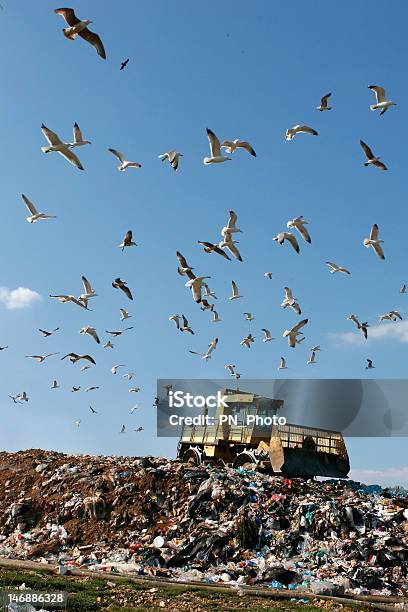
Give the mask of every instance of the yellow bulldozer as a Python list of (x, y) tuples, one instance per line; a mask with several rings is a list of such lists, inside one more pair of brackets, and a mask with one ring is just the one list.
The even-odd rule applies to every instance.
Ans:
[(348, 454), (342, 434), (338, 432), (286, 423), (278, 414), (284, 404), (283, 400), (267, 398), (252, 393), (224, 388), (220, 393), (226, 398), (223, 403), (218, 402), (214, 417), (210, 417), (206, 407), (201, 420), (204, 424), (184, 426), (179, 440), (177, 456), (182, 460), (197, 465), (208, 462), (231, 465), (236, 468), (243, 467), (263, 469), (290, 477), (309, 477), (318, 476), (340, 478), (346, 478), (350, 469)]

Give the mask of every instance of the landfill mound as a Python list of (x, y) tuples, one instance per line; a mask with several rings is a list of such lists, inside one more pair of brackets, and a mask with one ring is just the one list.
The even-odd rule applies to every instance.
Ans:
[(408, 595), (408, 494), (402, 489), (389, 490), (347, 481), (318, 481), (282, 478), (243, 469), (236, 470), (211, 466), (195, 467), (165, 458), (68, 455), (40, 450), (28, 450), (16, 453), (0, 453), (0, 557), (58, 563), (63, 567), (73, 566), (112, 572), (126, 572), (191, 581), (224, 582), (232, 585), (260, 585), (281, 589), (306, 590), (321, 594)]

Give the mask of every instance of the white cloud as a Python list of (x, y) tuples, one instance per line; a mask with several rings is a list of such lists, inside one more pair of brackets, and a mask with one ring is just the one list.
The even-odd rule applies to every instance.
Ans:
[(41, 295), (35, 291), (25, 287), (19, 287), (15, 289), (10, 289), (6, 287), (0, 287), (0, 304), (4, 305), (9, 310), (30, 308), (33, 303), (43, 300), (42, 299)]
[[(397, 323), (387, 322), (382, 323), (368, 328), (368, 340), (380, 340), (395, 339), (402, 343), (408, 343), (408, 320), (404, 320)], [(336, 333), (331, 333), (330, 336), (334, 339), (346, 344), (363, 344), (367, 342), (360, 331), (354, 331), (356, 332)]]
[(382, 470), (352, 469), (349, 474), (349, 477), (354, 480), (367, 484), (379, 484), (385, 486), (402, 486), (408, 488), (408, 466), (397, 468), (389, 468)]

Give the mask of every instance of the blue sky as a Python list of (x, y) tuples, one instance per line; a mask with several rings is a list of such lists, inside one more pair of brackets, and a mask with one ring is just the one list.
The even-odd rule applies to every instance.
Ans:
[[(156, 440), (153, 400), (156, 378), (221, 378), (226, 363), (236, 363), (243, 377), (406, 378), (408, 330), (404, 322), (364, 343), (349, 335), (355, 328), (345, 317), (352, 312), (376, 326), (380, 314), (396, 308), (406, 317), (408, 295), (399, 295), (399, 287), (406, 281), (406, 176), (404, 150), (408, 88), (404, 75), (406, 6), (398, 2), (387, 12), (381, 2), (355, 3), (352, 8), (315, 1), (312, 8), (299, 1), (284, 5), (259, 0), (255, 3), (141, 2), (71, 4), (81, 18), (93, 19), (92, 29), (102, 35), (108, 58), (105, 63), (83, 40), (69, 41), (62, 36), (63, 19), (52, 12), (57, 3), (4, 3), (0, 16), (0, 59), (3, 84), (1, 108), (2, 224), (2, 286), (12, 290), (23, 286), (39, 293), (43, 299), (22, 310), (0, 305), (0, 343), (11, 348), (1, 353), (2, 377), (0, 446), (10, 450), (42, 446), (70, 452), (174, 454), (174, 441)], [(408, 484), (406, 440), (353, 440), (349, 444), (352, 466), (357, 470), (394, 470)], [(178, 248), (199, 273), (210, 275), (222, 323), (217, 326), (193, 302), (176, 271)], [(42, 155), (42, 122), (68, 140), (75, 120), (93, 145), (77, 150), (86, 172), (79, 172), (57, 155)], [(196, 240), (216, 241), (232, 207), (238, 214), (243, 265), (200, 252)], [(222, 138), (248, 138), (258, 153), (256, 160), (239, 151), (231, 162), (206, 168), (201, 161), (208, 151), (206, 126)], [(310, 322), (304, 344), (290, 350), (281, 335), (298, 317), (280, 308), (285, 284), (292, 288)], [(120, 329), (119, 307), (130, 307), (134, 330), (116, 341), (114, 351), (105, 350), (77, 332), (84, 325), (94, 325), (105, 340), (105, 329)], [(301, 242), (301, 255), (271, 240), (297, 214), (308, 219), (312, 245)], [(92, 353), (98, 365), (85, 373), (56, 357), (39, 366), (23, 355), (56, 351)], [(71, 304), (61, 305), (48, 298), (48, 293), (81, 293), (81, 274), (88, 276), (98, 294), (88, 314)], [(375, 99), (367, 85), (381, 84), (399, 105), (380, 117), (368, 109)], [(44, 211), (57, 215), (57, 219), (29, 226), (20, 193), (25, 193)], [(386, 256), (384, 263), (361, 244), (374, 222), (379, 225)], [(115, 147), (143, 165), (139, 171), (118, 172), (108, 148)], [(388, 172), (363, 167), (362, 137), (390, 168)], [(111, 365), (124, 362), (142, 389), (135, 399), (123, 377), (110, 375)], [(320, 132), (316, 139), (302, 134), (291, 143), (284, 143), (285, 129), (299, 123), (310, 124)], [(156, 157), (173, 147), (184, 153), (178, 174)], [(178, 333), (168, 316), (183, 311), (196, 333), (194, 337)], [(238, 344), (249, 330), (242, 313), (248, 310), (257, 317), (251, 328), (257, 340), (250, 351)], [(214, 336), (221, 338), (213, 359), (206, 364), (187, 350), (203, 351)], [(117, 275), (127, 280), (134, 294), (133, 304), (110, 285)], [(116, 246), (130, 227), (139, 246), (122, 254)], [(352, 276), (330, 275), (324, 263), (328, 259), (350, 268)], [(319, 113), (315, 108), (326, 92), (332, 91), (333, 112)], [(26, 389), (31, 398), (28, 405), (16, 406), (6, 396)], [(323, 346), (316, 366), (306, 366), (309, 347), (317, 343)], [(234, 278), (245, 298), (230, 304), (227, 299)], [(117, 435), (122, 423), (146, 428), (142, 434)], [(102, 386), (96, 393), (70, 393), (73, 384)], [(58, 327), (61, 332), (45, 341), (36, 329)], [(262, 344), (260, 327), (267, 327), (278, 340)], [(282, 375), (277, 370), (280, 355), (286, 356), (289, 369)], [(376, 368), (372, 373), (365, 370), (365, 358), (373, 358)], [(62, 383), (59, 391), (48, 390), (54, 377)], [(121, 60), (131, 57), (126, 71), (118, 72)], [(137, 401), (141, 408), (130, 417), (129, 408)], [(275, 274), (270, 282), (262, 276), (269, 269)], [(91, 416), (90, 402), (101, 414)], [(73, 423), (82, 418), (79, 430)]]

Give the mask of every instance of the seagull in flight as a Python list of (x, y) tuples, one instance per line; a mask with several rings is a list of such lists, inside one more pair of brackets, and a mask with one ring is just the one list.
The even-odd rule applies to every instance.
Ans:
[(181, 332), (187, 332), (193, 335), (194, 335), (194, 331), (192, 329), (189, 325), (188, 321), (184, 315), (184, 314), (181, 315), (183, 322), (182, 326), (179, 328)]
[(59, 326), (51, 331), (49, 331), (41, 329), (38, 330), (43, 336), (44, 337), (46, 338), (50, 336), (54, 333), (59, 330)]
[(241, 229), (237, 228), (236, 224), (237, 222), (237, 215), (233, 210), (229, 210), (229, 218), (226, 226), (224, 226), (221, 230), (221, 236), (225, 237), (234, 233), (242, 233)]
[(103, 348), (107, 348), (112, 349), (114, 348), (114, 345), (110, 342), (112, 341), (109, 341), (103, 345)]
[(255, 318), (252, 313), (248, 312), (245, 312), (244, 315), (245, 320), (250, 322), (254, 320), (255, 320)]
[(85, 365), (80, 368), (80, 370), (81, 372), (86, 371), (86, 370), (91, 368), (92, 367), (88, 364)]
[(387, 170), (387, 169), (386, 165), (382, 162), (380, 161), (380, 157), (374, 155), (371, 149), (364, 141), (360, 140), (360, 144), (367, 158), (367, 162), (364, 163), (364, 166), (374, 165), (382, 170)]
[(394, 322), (397, 322), (398, 320), (402, 320), (402, 317), (399, 311), (395, 310), (394, 311), (390, 311), (389, 313), (381, 315), (379, 318), (380, 322), (386, 320), (390, 320)]
[(83, 139), (82, 133), (78, 123), (75, 122), (73, 129), (74, 140), (75, 141), (71, 143), (67, 143), (70, 149), (82, 146), (89, 144), (92, 144), (91, 141)]
[(120, 320), (123, 321), (127, 319), (132, 318), (132, 317), (126, 309), (122, 308), (120, 308)]
[(12, 399), (12, 400), (14, 404), (21, 403), (20, 396), (20, 394), (16, 394), (18, 395), (8, 395), (9, 398)]
[(127, 283), (118, 277), (112, 283), (112, 287), (119, 289), (121, 289), (130, 300), (134, 300), (132, 294), (130, 290), (127, 286)]
[(261, 331), (263, 331), (264, 335), (264, 336), (262, 340), (264, 343), (272, 341), (274, 339), (271, 335), (270, 331), (268, 329), (264, 328), (262, 328)]
[(311, 354), (307, 362), (307, 365), (314, 364), (316, 364), (316, 355), (315, 351), (311, 351)]
[(54, 379), (52, 384), (51, 389), (55, 389), (60, 388), (60, 385), (56, 379)]
[(126, 171), (129, 168), (140, 168), (142, 167), (140, 163), (136, 162), (129, 161), (125, 159), (124, 154), (117, 150), (112, 148), (107, 149), (120, 161), (120, 163), (118, 167), (118, 170), (122, 172)]
[(26, 392), (26, 391), (21, 392), (23, 393), (18, 394), (18, 400), (28, 402), (29, 400), (29, 398)]
[(339, 266), (335, 263), (334, 262), (326, 261), (326, 265), (329, 267), (331, 275), (337, 272), (339, 272), (344, 273), (350, 275), (351, 273), (349, 270), (343, 267)]
[(81, 163), (79, 159), (70, 149), (69, 144), (63, 143), (55, 132), (51, 131), (48, 127), (43, 124), (42, 123), (41, 130), (44, 136), (49, 143), (49, 146), (41, 147), (42, 153), (56, 152), (58, 153), (73, 165), (79, 169), (84, 171), (84, 168)]
[(306, 242), (311, 243), (311, 239), (307, 229), (304, 226), (309, 222), (305, 220), (303, 216), (299, 216), (287, 222), (287, 228), (292, 229), (290, 228), (295, 228)]
[(75, 425), (79, 428), (80, 425), (82, 421), (80, 419), (75, 421)]
[(265, 278), (268, 279), (272, 279), (273, 275), (273, 273), (271, 272), (265, 272), (264, 275)]
[(332, 94), (330, 93), (328, 93), (321, 98), (320, 106), (317, 107), (317, 110), (321, 111), (326, 111), (333, 110), (331, 109), (333, 108), (328, 106), (328, 101)]
[(254, 343), (255, 339), (250, 332), (240, 343), (241, 346), (245, 346), (248, 348), (252, 347), (251, 346), (251, 343)]
[(6, 346), (0, 346), (0, 351), (2, 351), (9, 348), (8, 345)]
[(133, 329), (133, 326), (129, 327), (128, 327), (122, 330), (115, 330), (113, 331), (105, 330), (106, 332), (107, 333), (112, 336), (117, 337), (123, 334), (125, 331)]
[(278, 242), (281, 246), (285, 241), (288, 241), (296, 252), (299, 254), (300, 250), (298, 242), (294, 234), (290, 232), (282, 232), (273, 238), (273, 240)]
[(215, 299), (218, 299), (215, 293), (212, 291), (207, 283), (203, 283), (204, 290), (205, 292), (205, 296), (208, 297)]
[(285, 297), (280, 306), (284, 309), (288, 307), (292, 308), (299, 316), (301, 314), (301, 310), (300, 306), (296, 301), (296, 300), (293, 296), (291, 289), (288, 287), (284, 287), (285, 295)]
[(373, 369), (376, 367), (373, 365), (373, 361), (370, 359), (366, 359), (367, 363), (367, 365), (365, 369)]
[(93, 390), (97, 390), (101, 387), (97, 386), (91, 386), (87, 388), (86, 387), (85, 392), (95, 391)]
[(213, 253), (213, 252), (218, 254), (226, 259), (230, 260), (230, 258), (226, 252), (218, 245), (210, 242), (204, 241), (197, 241), (199, 245), (200, 243), (203, 247), (204, 252), (209, 253)]
[(74, 364), (81, 360), (86, 360), (90, 362), (95, 365), (96, 365), (96, 363), (94, 359), (89, 355), (85, 354), (86, 355), (81, 355), (71, 352), (64, 356), (61, 360), (65, 360), (68, 356), (72, 364)]
[(48, 358), (52, 356), (60, 354), (59, 352), (54, 352), (56, 353), (52, 353), (44, 355), (26, 355), (27, 358), (31, 358), (38, 361), (38, 363), (42, 363)]
[(35, 206), (29, 199), (26, 195), (22, 194), (22, 198), (27, 208), (31, 214), (27, 218), (27, 222), (32, 223), (42, 220), (52, 218), (56, 218), (56, 216), (38, 212)]
[(362, 328), (359, 320), (357, 316), (353, 314), (350, 314), (347, 318), (347, 320), (351, 320), (352, 321), (356, 324), (357, 328), (358, 329)]
[(376, 104), (370, 105), (370, 110), (375, 111), (381, 109), (380, 116), (384, 114), (391, 106), (396, 106), (395, 102), (387, 100), (385, 90), (383, 87), (375, 85), (371, 85), (367, 87), (375, 94), (376, 100)]
[(139, 432), (145, 431), (143, 430), (145, 429), (141, 426), (137, 428), (134, 430), (134, 431), (138, 433)]
[(227, 299), (231, 300), (229, 301), (237, 299), (244, 297), (243, 296), (239, 294), (239, 290), (237, 285), (235, 281), (232, 281), (231, 286), (232, 284), (232, 295)]
[(133, 372), (129, 372), (123, 375), (122, 376), (122, 377), (128, 379), (126, 380), (130, 380), (134, 377), (134, 373)]
[(121, 367), (125, 367), (125, 364), (120, 364), (113, 366), (111, 369), (111, 373), (115, 375), (117, 374), (117, 370)]
[(237, 247), (236, 248), (237, 241), (233, 240), (230, 233), (226, 233), (223, 240), (221, 241), (220, 242), (218, 246), (220, 249), (227, 248), (230, 252), (238, 261), (242, 262), (243, 260), (241, 255)]
[(92, 406), (89, 406), (89, 408), (91, 412), (91, 413), (95, 414), (99, 414), (98, 413)]
[(79, 332), (81, 334), (87, 334), (93, 338), (96, 342), (98, 344), (100, 344), (100, 340), (95, 328), (90, 326), (85, 326), (84, 328), (83, 326)]
[(139, 387), (133, 387), (128, 390), (129, 393), (137, 393), (142, 389)]
[(407, 287), (405, 283), (400, 289), (399, 291), (401, 294), (405, 294), (407, 291)]
[(50, 293), (49, 297), (54, 298), (61, 302), (62, 303), (66, 303), (71, 302), (82, 308), (89, 310), (88, 307), (73, 295), (61, 294), (63, 295), (51, 295)]
[(297, 341), (297, 336), (303, 332), (299, 331), (308, 323), (308, 319), (303, 319), (305, 320), (300, 321), (289, 330), (285, 330), (283, 333), (283, 337), (287, 337), (289, 347), (294, 348), (299, 341)]
[(210, 157), (206, 156), (203, 160), (203, 163), (207, 165), (210, 164), (221, 163), (232, 159), (233, 158), (222, 155), (220, 142), (216, 135), (211, 130), (207, 128), (206, 130), (209, 142), (210, 148)]
[(193, 298), (196, 303), (200, 303), (202, 300), (202, 293), (201, 295), (203, 281), (206, 279), (211, 278), (210, 276), (201, 276), (197, 277), (193, 276), (195, 277), (191, 279), (185, 283), (185, 287), (191, 288)]
[(218, 342), (218, 338), (213, 339), (208, 346), (208, 349), (206, 353), (201, 353), (193, 351), (188, 351), (192, 354), (193, 354), (201, 356), (203, 360), (207, 361), (211, 358), (213, 350), (215, 350), (217, 346)]
[(138, 409), (138, 404), (135, 404), (130, 410), (130, 414), (133, 414), (134, 411)]
[(82, 386), (74, 386), (71, 388), (71, 392), (76, 392), (80, 391), (81, 387)]
[(121, 61), (120, 71), (121, 71), (126, 67), (130, 60), (130, 58), (127, 58), (127, 59), (122, 62)]
[(181, 157), (184, 155), (179, 152), (175, 150), (171, 150), (160, 155), (157, 157), (163, 161), (168, 160), (174, 171), (178, 170), (180, 156)]
[(123, 424), (119, 433), (122, 434), (126, 433), (126, 428), (124, 424)]
[(196, 277), (195, 276), (192, 271), (194, 268), (190, 267), (187, 262), (185, 257), (178, 251), (176, 251), (176, 254), (180, 265), (178, 266), (177, 271), (180, 276), (184, 276), (187, 275), (190, 279), (194, 279)]
[(94, 291), (88, 279), (84, 276), (82, 276), (82, 284), (83, 282), (84, 293), (80, 295), (78, 299), (84, 303), (87, 307), (87, 303), (90, 298), (97, 297), (98, 294)]
[(138, 246), (137, 245), (134, 241), (133, 242), (132, 235), (133, 237), (132, 230), (128, 230), (123, 239), (121, 244), (117, 246), (122, 249), (122, 253), (126, 247)]
[(176, 314), (174, 314), (169, 317), (169, 321), (174, 321), (175, 325), (176, 325), (177, 329), (180, 329), (180, 324), (181, 316)]
[(228, 153), (233, 154), (239, 147), (245, 150), (253, 156), (256, 157), (256, 153), (252, 146), (251, 146), (249, 142), (238, 139), (232, 141), (226, 140), (221, 144), (221, 148), (225, 148)]
[(215, 323), (223, 321), (219, 318), (219, 316), (218, 312), (213, 309), (212, 311), (213, 317), (212, 321), (210, 322)]
[(53, 11), (62, 16), (68, 25), (69, 27), (63, 29), (64, 36), (70, 40), (74, 40), (78, 36), (80, 37), (93, 46), (96, 50), (98, 54), (102, 59), (106, 59), (106, 53), (101, 39), (99, 35), (89, 30), (88, 25), (93, 22), (89, 20), (80, 20), (76, 15), (72, 8), (58, 8)]
[(278, 369), (288, 369), (286, 365), (286, 361), (284, 357), (281, 357), (280, 359), (280, 363)]
[(366, 248), (371, 248), (375, 251), (379, 258), (384, 260), (385, 256), (381, 245), (384, 241), (379, 239), (379, 229), (377, 224), (374, 224), (371, 229), (369, 238), (364, 239), (363, 243)]
[(306, 133), (308, 134), (317, 136), (318, 132), (314, 129), (306, 125), (296, 125), (292, 128), (288, 128), (286, 131), (286, 135), (285, 137), (286, 141), (294, 140), (292, 139), (299, 133)]
[(230, 364), (228, 364), (224, 366), (228, 371), (232, 377), (235, 377), (236, 373), (236, 365)]

